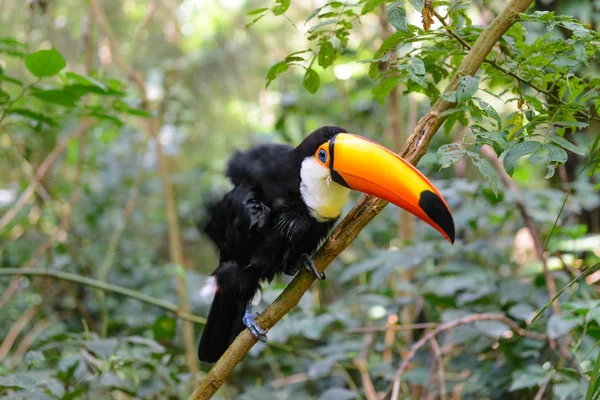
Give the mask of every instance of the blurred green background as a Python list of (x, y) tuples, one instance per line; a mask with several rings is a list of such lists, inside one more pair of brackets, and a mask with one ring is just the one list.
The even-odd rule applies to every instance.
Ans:
[[(428, 32), (422, 26), (423, 1), (393, 2), (253, 1), (152, 0), (138, 1), (0, 0), (0, 357), (0, 399), (83, 399), (186, 398), (194, 388), (195, 348), (203, 325), (186, 323), (164, 307), (141, 302), (139, 298), (96, 290), (77, 276), (118, 285), (174, 305), (189, 301), (189, 312), (205, 317), (210, 305), (199, 290), (218, 262), (213, 247), (196, 229), (204, 196), (230, 188), (222, 172), (233, 150), (273, 141), (294, 144), (321, 125), (338, 125), (397, 150), (443, 90), (467, 52), (436, 20)], [(411, 347), (431, 328), (472, 314), (495, 314), (506, 319), (482, 320), (445, 330), (413, 357), (402, 377), (400, 398), (505, 399), (582, 399), (595, 378), (600, 336), (600, 303), (593, 266), (600, 260), (600, 197), (598, 183), (598, 69), (600, 38), (595, 30), (600, 16), (598, 1), (538, 1), (530, 11), (531, 20), (515, 27), (493, 48), (490, 60), (546, 90), (545, 94), (485, 63), (473, 87), (479, 97), (460, 101), (418, 165), (448, 199), (457, 226), (458, 242), (450, 247), (432, 228), (391, 206), (386, 208), (332, 264), (326, 281), (315, 283), (299, 305), (269, 332), (269, 345), (257, 344), (218, 393), (220, 399), (332, 399), (373, 398), (368, 383), (383, 396)], [(456, 32), (470, 44), (505, 5), (504, 1), (432, 2)], [(24, 55), (55, 47), (67, 66), (38, 80)], [(403, 22), (409, 26), (394, 60), (376, 52)], [(75, 274), (72, 280), (38, 276), (15, 277), (15, 267)], [(261, 309), (273, 301), (292, 278), (283, 277), (264, 289)], [(549, 303), (551, 294), (570, 284), (560, 298), (560, 314), (550, 305), (533, 324), (533, 317)], [(315, 94), (304, 88), (306, 66), (317, 72), (320, 84)], [(557, 288), (549, 291), (535, 241), (544, 245), (544, 259)], [(334, 46), (332, 63), (318, 58), (326, 41)], [(268, 84), (275, 64), (291, 64)], [(536, 229), (533, 237), (523, 220), (523, 209)], [(514, 187), (504, 185), (504, 168), (511, 172)], [(290, 54), (307, 49), (300, 60), (285, 61)], [(195, 378), (201, 379), (211, 367), (201, 364)], [(406, 16), (394, 15), (389, 7), (401, 7)], [(513, 326), (529, 329), (521, 337)], [(395, 331), (385, 326), (410, 325)], [(585, 270), (589, 275), (569, 283)], [(349, 210), (360, 196), (353, 194)]]

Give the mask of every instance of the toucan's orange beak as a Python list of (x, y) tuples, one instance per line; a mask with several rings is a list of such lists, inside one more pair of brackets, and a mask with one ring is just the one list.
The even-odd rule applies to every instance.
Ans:
[(325, 150), (328, 156), (326, 160), (334, 181), (351, 189), (375, 196), (394, 204), (408, 211), (429, 224), (437, 230), (449, 241), (453, 244), (455, 237), (455, 231), (454, 222), (448, 205), (437, 189), (433, 185), (421, 172), (409, 163), (388, 149), (374, 142), (354, 134), (340, 133), (319, 148), (315, 154), (316, 160), (321, 162), (318, 156), (320, 150)]

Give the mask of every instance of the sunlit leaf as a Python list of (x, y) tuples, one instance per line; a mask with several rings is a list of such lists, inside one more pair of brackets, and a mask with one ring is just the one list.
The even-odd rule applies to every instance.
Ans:
[(367, 0), (363, 6), (362, 10), (361, 11), (361, 15), (363, 15), (373, 10), (380, 5), (390, 1), (391, 0)]
[(585, 155), (585, 151), (581, 149), (574, 144), (572, 143), (560, 136), (554, 135), (549, 136), (549, 138), (552, 141), (565, 149), (577, 154), (581, 155)]
[(40, 78), (57, 75), (60, 71), (66, 67), (66, 62), (62, 55), (54, 48), (47, 50), (42, 50), (29, 54), (25, 58), (25, 64), (28, 70), (34, 75)]
[(284, 62), (281, 62), (274, 64), (268, 71), (266, 76), (267, 80), (266, 87), (268, 87), (271, 82), (280, 74), (288, 70), (289, 67), (287, 63)]
[(424, 0), (409, 0), (413, 7), (419, 12), (421, 12), (424, 6)]
[(475, 77), (469, 76), (462, 76), (458, 82), (458, 86), (456, 90), (458, 103), (462, 103), (470, 98), (475, 94), (478, 89), (479, 80)]
[(317, 92), (319, 88), (320, 84), (320, 79), (319, 74), (312, 69), (307, 69), (302, 82), (304, 88), (309, 92), (313, 94)]
[(541, 143), (533, 141), (524, 141), (518, 143), (512, 147), (504, 157), (503, 164), (505, 169), (508, 174), (512, 176), (516, 164), (520, 158), (532, 153), (541, 147)]
[(254, 9), (248, 12), (247, 11), (247, 15), (255, 15), (260, 14), (270, 9), (266, 8), (256, 8), (258, 9)]
[(275, 0), (275, 4), (272, 9), (272, 10), (275, 15), (280, 15), (286, 12), (290, 6), (290, 0)]
[(321, 67), (326, 68), (333, 64), (336, 55), (336, 51), (330, 41), (326, 41), (321, 43), (318, 56), (318, 63)]
[(74, 107), (79, 99), (79, 97), (69, 92), (64, 91), (60, 90), (44, 90), (36, 89), (31, 92), (32, 96), (44, 101), (58, 105), (68, 107)]
[(398, 30), (406, 32), (408, 31), (408, 27), (406, 19), (406, 11), (404, 7), (403, 3), (393, 3), (387, 7), (387, 15), (389, 22), (392, 26)]

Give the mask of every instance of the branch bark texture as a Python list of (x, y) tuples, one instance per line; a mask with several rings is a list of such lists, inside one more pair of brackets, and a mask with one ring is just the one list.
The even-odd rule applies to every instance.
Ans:
[[(386, 206), (387, 202), (365, 195), (340, 223), (314, 256), (315, 267), (322, 272), (357, 236), (364, 227)], [(468, 75), (473, 77), (495, 44), (518, 18), (519, 14), (523, 12), (532, 4), (534, 0), (511, 0), (502, 11), (481, 34), (461, 64), (457, 72), (446, 89), (446, 93), (456, 90), (460, 78)], [(235, 340), (188, 399), (191, 400), (210, 399), (223, 384), (235, 367), (255, 344), (257, 340), (246, 328)], [(454, 107), (455, 103), (445, 101), (440, 98), (417, 124), (399, 155), (415, 166), (425, 153), (431, 140), (446, 119), (443, 112)], [(265, 329), (271, 328), (297, 304), (303, 295), (311, 286), (315, 278), (309, 272), (301, 271), (281, 294), (257, 319), (258, 324)]]

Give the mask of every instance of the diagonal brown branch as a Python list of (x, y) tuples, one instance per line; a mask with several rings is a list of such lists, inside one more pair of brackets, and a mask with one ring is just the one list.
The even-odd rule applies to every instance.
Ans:
[[(316, 253), (314, 259), (316, 267), (322, 271), (353, 241), (360, 232), (385, 206), (387, 202), (365, 195), (335, 229), (328, 239)], [(475, 74), (495, 44), (518, 18), (519, 14), (523, 12), (532, 4), (534, 0), (511, 0), (504, 9), (481, 34), (461, 64), (457, 72), (446, 89), (446, 93), (456, 90), (460, 77)], [(192, 394), (189, 400), (210, 399), (258, 340), (246, 329), (241, 333)], [(446, 119), (442, 113), (455, 105), (440, 98), (417, 124), (400, 154), (415, 166), (425, 153), (431, 140)], [(293, 308), (312, 284), (315, 278), (311, 273), (301, 271), (277, 299), (258, 317), (257, 322), (261, 327), (269, 329)]]

